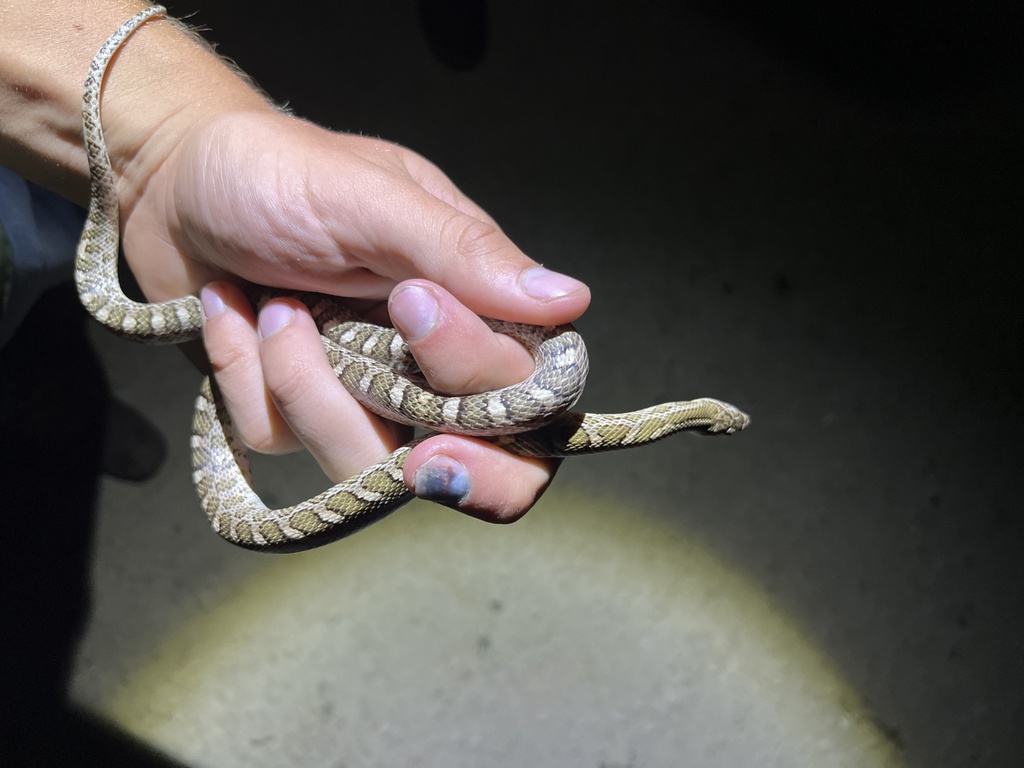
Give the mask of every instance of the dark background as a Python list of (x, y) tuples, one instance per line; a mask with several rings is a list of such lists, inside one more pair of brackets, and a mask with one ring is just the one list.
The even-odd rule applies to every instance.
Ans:
[[(580, 324), (595, 360), (604, 360), (587, 393), (609, 411), (684, 393), (719, 395), (751, 411), (755, 425), (724, 453), (695, 447), (687, 473), (727, 492), (714, 517), (683, 513), (684, 522), (788, 607), (868, 704), (881, 730), (912, 766), (1020, 766), (1024, 678), (1021, 486), (1022, 309), (1020, 24), (1010, 4), (917, 7), (909, 3), (716, 2), (546, 3), (427, 3), (366, 1), (317, 6), (254, 2), (172, 3), (170, 12), (212, 30), (210, 37), (275, 99), (328, 128), (379, 136), (411, 146), (438, 164), (532, 256), (593, 286), (594, 305)], [(622, 321), (650, 330), (659, 349), (647, 363)], [(679, 477), (670, 473), (651, 480), (650, 497), (670, 496)], [(617, 483), (609, 464), (595, 487)], [(714, 494), (694, 481), (695, 502)], [(633, 372), (643, 378), (636, 392), (625, 389)]]

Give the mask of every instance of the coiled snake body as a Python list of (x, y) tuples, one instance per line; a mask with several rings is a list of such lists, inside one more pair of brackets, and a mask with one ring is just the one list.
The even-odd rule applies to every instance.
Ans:
[[(310, 307), (322, 333), (325, 349), (339, 379), (365, 407), (389, 419), (433, 430), (486, 437), (513, 453), (530, 456), (569, 456), (641, 445), (685, 429), (725, 435), (746, 427), (749, 418), (733, 406), (710, 398), (663, 404), (626, 414), (587, 414), (567, 412), (581, 394), (589, 366), (583, 339), (569, 326), (543, 328), (488, 320), (493, 329), (521, 341), (535, 356), (535, 372), (526, 381), (497, 391), (461, 397), (443, 397), (425, 388), (407, 348), (394, 330), (354, 320), (342, 306), (330, 297), (253, 288), (250, 296), (257, 304), (274, 295), (295, 295)], [(296, 506), (274, 510), (267, 508), (251, 488), (247, 459), (214, 384), (206, 378), (196, 404), (191, 445), (194, 482), (203, 507), (216, 532), (236, 545), (264, 551), (292, 551), (311, 548), (346, 536), (378, 520), (413, 498), (402, 479), (403, 464), (417, 439), (398, 449), (388, 459)], [(119, 335), (138, 341), (174, 343), (201, 337), (202, 318), (198, 297), (188, 296), (158, 304), (136, 303), (125, 296), (118, 281), (119, 209), (112, 170), (103, 139), (99, 110), (102, 82), (109, 60), (123, 41), (145, 21), (166, 11), (154, 5), (126, 21), (102, 47), (90, 67), (83, 94), (83, 124), (91, 176), (91, 204), (77, 253), (75, 275), (81, 301), (94, 317)]]

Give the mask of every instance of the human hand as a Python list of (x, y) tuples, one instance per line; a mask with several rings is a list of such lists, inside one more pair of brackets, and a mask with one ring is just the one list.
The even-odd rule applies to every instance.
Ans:
[[(390, 318), (404, 336), (433, 389), (454, 395), (494, 389), (527, 377), (533, 360), (514, 340), (491, 333), (477, 315), (542, 325), (570, 322), (582, 313), (590, 299), (586, 287), (571, 278), (545, 271), (518, 250), (483, 211), (459, 191), (436, 167), (407, 149), (381, 141), (334, 133), (267, 109), (221, 115), (188, 132), (148, 178), (140, 193), (123, 209), (125, 254), (147, 297), (159, 301), (203, 288), (206, 348), (240, 438), (256, 451), (278, 453), (305, 446), (335, 483), (380, 460), (410, 438), (410, 431), (367, 412), (342, 388), (328, 365), (314, 323), (302, 303), (288, 299), (272, 300), (256, 317), (238, 288), (218, 278), (236, 276), (261, 284), (352, 297), (356, 308), (378, 322)], [(547, 485), (558, 464), (555, 460), (515, 457), (482, 440), (442, 434), (419, 445), (405, 463), (405, 481), (413, 491), (490, 521), (512, 521), (526, 512)]]
[[(307, 311), (286, 299), (269, 303), (257, 321), (237, 290), (221, 279), (236, 277), (271, 286), (318, 291), (351, 298), (375, 320), (386, 319), (386, 302), (433, 386), (448, 393), (474, 392), (525, 378), (533, 363), (518, 345), (485, 329), (475, 314), (544, 325), (573, 321), (590, 302), (585, 285), (541, 269), (508, 241), (495, 224), (436, 168), (414, 153), (386, 142), (329, 132), (275, 111), (247, 81), (179, 24), (155, 20), (137, 29), (109, 62), (102, 97), (102, 124), (117, 187), (126, 258), (148, 299), (157, 301), (205, 290), (207, 351), (242, 440), (258, 450), (278, 452), (305, 444), (335, 481), (383, 457), (406, 438), (408, 432), (365, 413), (334, 381)], [(146, 5), (140, 0), (8, 0), (0, 30), (0, 161), (20, 174), (83, 204), (88, 200), (89, 172), (81, 136), (81, 85), (93, 56), (113, 30)], [(487, 519), (512, 520), (526, 510), (549, 480), (555, 463), (514, 458), (479, 440), (440, 436), (418, 446), (405, 463), (407, 483), (422, 495), (434, 495)], [(468, 486), (450, 471), (461, 466), (470, 477)]]

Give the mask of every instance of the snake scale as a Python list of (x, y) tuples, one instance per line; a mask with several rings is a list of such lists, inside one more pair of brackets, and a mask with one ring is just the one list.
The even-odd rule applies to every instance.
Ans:
[[(404, 343), (394, 330), (354, 320), (340, 303), (329, 297), (252, 287), (249, 296), (257, 305), (273, 295), (297, 296), (310, 308), (319, 325), (327, 355), (341, 382), (364, 406), (386, 418), (432, 430), (483, 437), (518, 455), (562, 457), (642, 445), (685, 429), (724, 435), (745, 428), (750, 419), (732, 405), (708, 398), (663, 404), (625, 414), (587, 414), (568, 412), (582, 391), (589, 365), (584, 342), (570, 325), (545, 328), (487, 320), (492, 329), (521, 341), (534, 355), (535, 372), (522, 383), (491, 392), (460, 397), (441, 396), (427, 389)], [(260, 551), (293, 551), (307, 549), (342, 538), (384, 517), (412, 498), (402, 479), (402, 467), (417, 439), (398, 449), (386, 460), (300, 504), (282, 509), (268, 509), (252, 489), (247, 458), (213, 382), (207, 377), (195, 407), (191, 444), (193, 478), (202, 506), (215, 531), (233, 544)], [(108, 62), (124, 40), (144, 22), (166, 11), (153, 5), (125, 22), (101, 48), (90, 66), (83, 94), (83, 127), (90, 170), (91, 196), (87, 219), (77, 250), (75, 277), (81, 301), (97, 320), (123, 337), (138, 341), (174, 343), (201, 337), (202, 320), (200, 301), (192, 295), (156, 304), (134, 302), (122, 292), (117, 274), (120, 236), (119, 209), (114, 177), (100, 125), (100, 94)]]

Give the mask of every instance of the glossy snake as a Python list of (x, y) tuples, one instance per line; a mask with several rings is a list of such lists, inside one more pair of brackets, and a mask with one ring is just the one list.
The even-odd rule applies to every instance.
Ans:
[[(625, 414), (587, 414), (567, 412), (582, 392), (588, 369), (587, 351), (580, 336), (569, 326), (543, 328), (488, 320), (492, 328), (520, 340), (534, 355), (536, 371), (523, 382), (498, 391), (461, 397), (441, 396), (424, 388), (406, 347), (394, 330), (353, 320), (339, 303), (326, 296), (290, 293), (309, 305), (322, 330), (325, 349), (341, 382), (369, 409), (389, 419), (438, 431), (483, 436), (515, 454), (535, 456), (571, 456), (645, 444), (685, 429), (725, 435), (746, 427), (749, 417), (729, 404), (708, 398), (663, 404)], [(384, 517), (413, 497), (402, 480), (402, 467), (416, 440), (398, 449), (388, 459), (296, 506), (269, 510), (251, 488), (246, 455), (213, 384), (206, 378), (196, 405), (191, 445), (194, 481), (203, 507), (215, 531), (233, 543), (256, 550), (289, 551), (307, 549), (344, 537)], [(201, 309), (198, 297), (188, 296), (158, 304), (136, 303), (125, 296), (118, 281), (119, 209), (114, 177), (101, 131), (99, 107), (103, 77), (110, 59), (122, 42), (146, 20), (163, 14), (165, 9), (154, 5), (129, 19), (101, 48), (90, 67), (83, 94), (83, 125), (91, 175), (91, 198), (87, 221), (77, 251), (76, 280), (82, 303), (95, 318), (121, 336), (140, 341), (174, 343), (201, 337)], [(251, 298), (257, 304), (283, 292), (254, 287)]]

